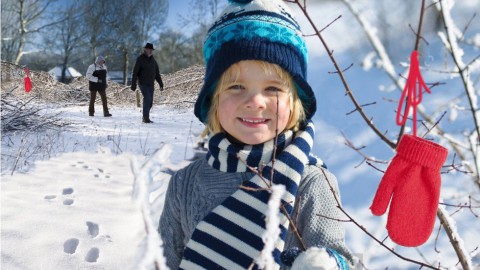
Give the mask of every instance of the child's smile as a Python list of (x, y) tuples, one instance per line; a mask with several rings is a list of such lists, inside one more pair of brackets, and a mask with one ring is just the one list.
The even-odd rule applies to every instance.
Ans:
[[(225, 131), (238, 140), (244, 143), (253, 145), (263, 143), (274, 138), (276, 134), (277, 125), (278, 123), (278, 133), (281, 133), (286, 127), (289, 120), (290, 112), (290, 90), (285, 82), (274, 72), (268, 72), (267, 74), (260, 63), (253, 61), (240, 61), (237, 66), (239, 69), (239, 76), (225, 83), (225, 87), (220, 90), (218, 112), (218, 118), (221, 125)], [(277, 119), (277, 103), (278, 105), (278, 122)]]

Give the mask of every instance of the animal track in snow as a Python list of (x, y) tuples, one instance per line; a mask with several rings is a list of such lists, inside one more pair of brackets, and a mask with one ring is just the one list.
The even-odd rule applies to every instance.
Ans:
[[(67, 196), (63, 201), (63, 205), (72, 205), (74, 202), (75, 201), (71, 198), (68, 197), (74, 193), (74, 189), (69, 187), (63, 189), (62, 192), (61, 196)], [(57, 195), (46, 195), (45, 194), (44, 199), (48, 201), (52, 201), (57, 198)]]
[(73, 188), (64, 188), (62, 192), (62, 195), (66, 195), (73, 194), (74, 191)]
[(106, 173), (103, 169), (99, 168), (97, 168), (97, 169), (99, 173), (95, 173), (94, 176), (96, 178), (100, 178), (100, 177), (108, 179), (109, 177), (110, 179), (110, 173)]
[[(75, 254), (78, 246), (79, 244), (79, 239), (75, 238), (72, 238), (65, 241), (63, 247), (64, 245), (64, 252), (68, 254)], [(85, 261), (88, 262), (93, 263), (97, 262), (100, 253), (100, 249), (96, 247), (91, 247), (88, 251), (84, 258)], [(97, 237), (99, 234), (99, 225), (96, 223), (87, 220), (86, 224), (88, 229), (88, 235), (93, 238)], [(110, 238), (107, 234), (106, 239), (110, 242), (111, 242)]]
[(77, 246), (78, 248), (79, 240), (75, 238), (73, 238), (66, 240), (64, 243), (64, 252), (70, 254), (74, 254), (76, 251)]
[(86, 224), (88, 228), (88, 234), (93, 238), (95, 238), (99, 233), (99, 225), (95, 223), (88, 221), (87, 220)]
[(94, 247), (90, 249), (85, 257), (85, 261), (90, 262), (97, 262), (97, 260), (99, 257), (100, 250), (98, 248)]
[(65, 199), (63, 202), (64, 205), (72, 205), (74, 202), (74, 200), (72, 199)]

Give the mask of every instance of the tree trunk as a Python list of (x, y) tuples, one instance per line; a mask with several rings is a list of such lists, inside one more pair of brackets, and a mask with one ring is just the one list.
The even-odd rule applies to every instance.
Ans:
[(24, 1), (20, 1), (20, 11), (19, 9), (20, 15), (19, 13), (20, 21), (20, 35), (19, 46), (18, 46), (15, 60), (15, 64), (18, 65), (23, 55), (23, 47), (24, 49), (26, 31), (25, 29), (24, 10)]
[(124, 85), (128, 85), (128, 63), (129, 59), (128, 56), (128, 52), (126, 49), (124, 52), (124, 58), (123, 75), (123, 83)]

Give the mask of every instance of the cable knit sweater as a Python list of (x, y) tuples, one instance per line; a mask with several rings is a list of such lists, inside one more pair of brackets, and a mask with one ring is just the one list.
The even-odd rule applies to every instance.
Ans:
[[(184, 249), (196, 226), (207, 214), (238, 189), (242, 182), (250, 179), (255, 175), (251, 172), (237, 173), (225, 173), (212, 168), (205, 159), (194, 162), (173, 175), (168, 186), (164, 209), (160, 219), (158, 230), (163, 239), (165, 256), (170, 269), (178, 269)], [(294, 213), (299, 214), (293, 217), (297, 222), (297, 227), (307, 248), (313, 246), (322, 246), (334, 249), (352, 263), (352, 256), (345, 244), (344, 238), (345, 232), (342, 222), (327, 218), (341, 219), (342, 215), (338, 208), (321, 168), (309, 165), (304, 170), (298, 191)], [(298, 240), (290, 229), (285, 241), (285, 248), (300, 247)], [(339, 198), (336, 178), (327, 170), (325, 172)]]

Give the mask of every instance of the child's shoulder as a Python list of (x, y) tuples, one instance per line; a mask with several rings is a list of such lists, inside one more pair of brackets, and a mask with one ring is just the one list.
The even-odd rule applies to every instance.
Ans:
[(338, 184), (337, 185), (337, 180), (334, 174), (327, 169), (322, 167), (319, 167), (315, 165), (306, 165), (302, 175), (302, 181), (300, 184), (300, 188), (311, 188), (315, 187), (317, 188), (326, 189), (324, 188), (330, 189), (330, 185), (336, 189)]
[(184, 167), (178, 170), (174, 175), (175, 176), (176, 175), (195, 174), (199, 171), (205, 168), (205, 166), (208, 166), (208, 164), (206, 160), (204, 159), (198, 159), (193, 161)]

